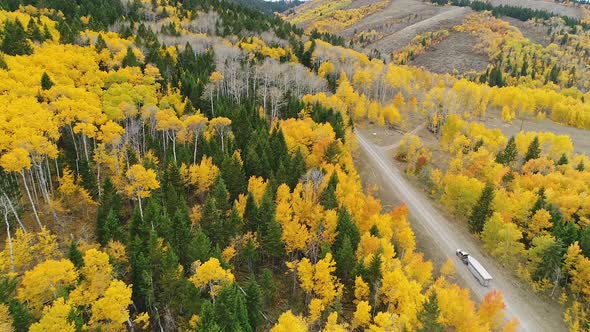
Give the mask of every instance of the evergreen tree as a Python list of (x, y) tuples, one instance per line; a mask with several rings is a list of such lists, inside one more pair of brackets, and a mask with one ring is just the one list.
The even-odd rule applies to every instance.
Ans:
[(274, 299), (278, 289), (274, 280), (273, 274), (272, 270), (267, 268), (263, 268), (260, 274), (260, 284), (263, 294), (265, 305), (270, 305), (268, 304), (274, 303)]
[(291, 161), (289, 173), (289, 180), (288, 184), (293, 190), (299, 181), (299, 180), (306, 172), (306, 168), (305, 161), (303, 155), (299, 149)]
[(566, 248), (562, 240), (558, 238), (555, 243), (550, 246), (543, 251), (541, 263), (537, 265), (537, 269), (534, 271), (533, 278), (536, 282), (546, 278), (551, 281), (559, 275), (558, 271), (562, 268), (563, 262), (563, 256), (566, 252)]
[(576, 226), (573, 221), (561, 221), (554, 223), (552, 234), (559, 240), (562, 241), (563, 245), (567, 248), (576, 241), (578, 240), (578, 231)]
[(248, 193), (244, 214), (244, 220), (245, 230), (253, 232), (257, 231), (259, 226), (258, 213), (258, 209), (255, 202), (253, 195), (250, 193)]
[(320, 202), (324, 208), (329, 209), (336, 209), (338, 206), (338, 202), (335, 193), (338, 182), (338, 177), (335, 171), (331, 176), (326, 187), (323, 191), (320, 196)]
[(46, 72), (44, 72), (41, 78), (41, 86), (42, 90), (49, 90), (54, 84)]
[(173, 238), (169, 245), (173, 248), (175, 253), (177, 253), (179, 262), (183, 265), (185, 271), (189, 271), (190, 267), (193, 262), (186, 249), (189, 247), (191, 240), (191, 221), (188, 214), (188, 211), (184, 202), (182, 202), (177, 208), (177, 209), (172, 220)]
[(226, 188), (225, 182), (222, 177), (219, 177), (214, 186), (211, 192), (211, 194), (215, 200), (217, 208), (222, 216), (226, 216), (231, 207), (229, 200), (229, 194)]
[(262, 291), (260, 287), (254, 278), (251, 278), (248, 282), (244, 290), (245, 291), (246, 303), (249, 321), (252, 331), (256, 331), (258, 327), (262, 322), (263, 318), (261, 313), (263, 308)]
[(576, 168), (577, 171), (583, 172), (585, 170), (585, 166), (583, 161), (582, 159)]
[(344, 235), (342, 242), (342, 246), (338, 250), (335, 255), (336, 265), (336, 270), (337, 274), (342, 281), (346, 284), (350, 284), (351, 278), (350, 272), (354, 270), (356, 262), (355, 257), (350, 238), (348, 235)]
[(231, 157), (225, 157), (220, 169), (221, 171), (221, 175), (227, 187), (230, 196), (228, 200), (233, 201), (238, 198), (239, 194), (245, 192), (247, 188), (247, 182), (246, 175), (239, 160), (235, 158)]
[(185, 249), (189, 258), (189, 261), (193, 262), (198, 260), (202, 262), (206, 262), (210, 256), (211, 258), (212, 245), (210, 240), (200, 227), (197, 227), (192, 238), (188, 248)]
[(15, 331), (28, 331), (30, 326), (35, 320), (32, 314), (29, 310), (26, 304), (23, 303), (16, 299), (16, 294), (17, 278), (12, 278), (8, 276), (0, 276), (0, 303), (8, 306), (9, 313), (13, 320), (13, 326)]
[(264, 195), (259, 209), (258, 210), (258, 216), (257, 220), (261, 223), (261, 230), (259, 228), (260, 242), (265, 253), (270, 257), (275, 258), (279, 258), (283, 257), (284, 251), (284, 244), (282, 240), (282, 229), (280, 224), (276, 222), (275, 215), (275, 204), (273, 199), (272, 190), (269, 185)]
[(245, 296), (235, 285), (229, 285), (222, 289), (218, 296), (215, 300), (212, 311), (206, 310), (201, 314), (202, 326), (200, 321), (198, 331), (210, 331), (210, 329), (204, 329), (203, 325), (207, 326), (217, 326), (220, 331), (233, 331), (252, 332), (253, 330), (250, 324)]
[(101, 236), (98, 242), (105, 246), (110, 240), (115, 240), (124, 243), (124, 232), (118, 216), (116, 212), (111, 209), (105, 221), (102, 226), (101, 233), (100, 231)]
[(95, 43), (95, 48), (98, 54), (102, 52), (102, 50), (107, 49), (107, 45), (103, 37), (102, 38), (102, 34), (99, 34)]
[(0, 69), (8, 70), (9, 69), (4, 57), (4, 56), (0, 51)]
[(545, 191), (544, 187), (541, 187), (538, 192), (537, 195), (538, 197), (530, 212), (529, 216), (531, 217), (534, 216), (537, 211), (546, 207), (547, 203), (546, 199)]
[(511, 136), (504, 150), (498, 154), (496, 158), (496, 162), (509, 166), (512, 162), (516, 160), (517, 156), (517, 150), (514, 136)]
[[(116, 238), (113, 231), (113, 219), (117, 217), (117, 223), (121, 215), (121, 207), (122, 199), (108, 176), (104, 181), (96, 216), (96, 234), (97, 240), (101, 245), (105, 246), (109, 239)], [(111, 212), (113, 215), (109, 223), (109, 226), (105, 226)], [(111, 232), (109, 236), (108, 230)], [(124, 237), (122, 235), (120, 239)]]
[(133, 66), (137, 67), (141, 65), (132, 49), (130, 45), (127, 49), (127, 52), (125, 56), (122, 61), (122, 67), (129, 67)]
[(9, 55), (28, 55), (32, 53), (32, 49), (30, 44), (27, 39), (27, 35), (22, 25), (18, 19), (16, 19), (13, 21), (8, 20), (4, 22), (4, 30), (2, 43), (0, 45), (0, 49), (5, 53)]
[(77, 245), (76, 242), (72, 241), (71, 242), (68, 250), (67, 257), (78, 269), (82, 268), (84, 266), (84, 262), (82, 254), (79, 250)]
[(440, 332), (444, 331), (444, 326), (438, 321), (440, 313), (437, 296), (435, 291), (432, 292), (428, 299), (423, 303), (423, 308), (418, 315), (418, 319), (422, 325), (418, 332)]
[(215, 316), (215, 312), (214, 305), (207, 301), (203, 305), (201, 308), (200, 316), (197, 327), (196, 331), (222, 332), (223, 331), (218, 324)]
[(590, 257), (590, 225), (588, 225), (581, 230), (579, 244), (581, 249), (583, 253), (586, 257)]
[(535, 136), (535, 137), (529, 146), (527, 152), (525, 156), (525, 162), (529, 161), (530, 160), (539, 158), (541, 153), (540, 144), (538, 136)]
[(40, 30), (38, 26), (35, 22), (32, 17), (29, 20), (27, 27), (27, 35), (31, 40), (42, 41), (43, 41), (43, 37)]
[(220, 221), (221, 217), (217, 208), (216, 202), (212, 195), (207, 195), (204, 205), (201, 219), (200, 224), (203, 231), (207, 236), (214, 244), (218, 244), (220, 239), (221, 225)]
[(44, 41), (48, 40), (52, 41), (53, 40), (53, 36), (51, 34), (47, 25), (45, 23), (43, 26), (43, 39)]
[(567, 157), (565, 153), (563, 153), (557, 163), (557, 165), (567, 165), (569, 162)]
[(339, 211), (338, 217), (338, 221), (336, 229), (337, 235), (333, 245), (333, 251), (336, 252), (342, 247), (343, 243), (344, 237), (348, 236), (351, 243), (352, 251), (355, 252), (360, 241), (360, 234), (357, 227), (353, 221), (351, 216), (345, 208), (344, 208)]
[(468, 220), (470, 227), (471, 231), (475, 233), (480, 233), (483, 229), (486, 220), (491, 216), (493, 212), (491, 206), (492, 202), (494, 198), (494, 187), (492, 183), (488, 182), (485, 186), (479, 198), (477, 203), (473, 209), (470, 216)]

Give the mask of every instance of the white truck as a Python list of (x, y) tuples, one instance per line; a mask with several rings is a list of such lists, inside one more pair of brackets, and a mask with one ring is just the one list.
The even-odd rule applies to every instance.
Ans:
[(456, 254), (468, 268), (482, 286), (487, 287), (489, 286), (490, 282), (493, 278), (477, 260), (469, 255), (468, 253), (460, 249), (457, 249)]

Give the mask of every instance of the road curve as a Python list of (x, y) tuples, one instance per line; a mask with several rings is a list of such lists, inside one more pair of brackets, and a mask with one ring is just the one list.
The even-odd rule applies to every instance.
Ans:
[[(390, 190), (402, 201), (406, 204), (410, 212), (410, 221), (415, 226), (419, 225), (426, 230), (425, 238), (432, 241), (432, 245), (451, 257), (455, 265), (456, 274), (463, 279), (475, 297), (480, 300), (494, 287), (503, 292), (506, 308), (507, 318), (518, 318), (520, 331), (566, 331), (560, 311), (550, 304), (546, 303), (529, 289), (520, 288), (516, 285), (521, 284), (516, 277), (504, 270), (501, 266), (485, 255), (475, 239), (463, 229), (449, 221), (440, 213), (423, 192), (415, 188), (405, 180), (400, 171), (393, 164), (388, 156), (391, 152), (384, 151), (381, 147), (374, 145), (360, 133), (356, 131), (359, 146), (365, 153), (369, 160), (382, 174), (385, 183), (379, 184), (383, 189)], [(482, 287), (463, 264), (454, 255), (457, 248), (464, 249), (477, 259), (490, 273), (494, 278), (489, 288)]]

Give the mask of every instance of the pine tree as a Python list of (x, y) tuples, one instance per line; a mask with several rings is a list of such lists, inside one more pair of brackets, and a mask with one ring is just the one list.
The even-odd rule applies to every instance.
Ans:
[(248, 282), (244, 290), (245, 291), (246, 303), (249, 321), (252, 331), (256, 331), (258, 327), (262, 322), (263, 317), (261, 313), (263, 308), (262, 291), (260, 287), (254, 278), (251, 278)]
[(575, 222), (571, 221), (561, 221), (557, 222), (554, 222), (552, 233), (557, 239), (561, 241), (566, 248), (578, 240), (578, 231)]
[(4, 53), (3, 55), (0, 51), (0, 69), (8, 70), (9, 69), (4, 57)]
[[(104, 181), (96, 216), (96, 236), (99, 243), (104, 246), (107, 244), (108, 240), (113, 238), (117, 239), (116, 232), (113, 227), (115, 218), (116, 218), (117, 224), (121, 215), (121, 208), (122, 198), (121, 198), (109, 177), (107, 177)], [(110, 214), (114, 215), (110, 217), (109, 226), (105, 225)], [(121, 234), (120, 239), (124, 236)]]
[(529, 161), (530, 160), (539, 158), (541, 153), (540, 144), (538, 137), (539, 136), (535, 136), (535, 137), (529, 146), (527, 152), (525, 156), (525, 162)]
[(290, 163), (289, 174), (289, 182), (288, 184), (292, 190), (293, 190), (299, 181), (299, 180), (306, 172), (306, 168), (305, 161), (303, 155), (299, 149), (293, 158)]
[(530, 212), (529, 216), (532, 217), (538, 210), (543, 209), (545, 208), (547, 204), (547, 200), (544, 187), (541, 187), (538, 192), (537, 195), (538, 197)]
[(102, 38), (102, 34), (99, 34), (95, 43), (95, 48), (98, 54), (102, 52), (102, 50), (107, 49), (107, 45), (103, 37)]
[(432, 292), (428, 299), (423, 303), (423, 308), (418, 315), (418, 319), (422, 325), (420, 329), (417, 330), (420, 332), (440, 332), (444, 331), (443, 325), (438, 321), (440, 313), (437, 296), (435, 291)]
[(335, 193), (338, 182), (338, 178), (335, 171), (330, 178), (326, 187), (320, 196), (320, 203), (327, 209), (336, 209), (338, 206), (338, 202)]
[(99, 242), (103, 245), (105, 245), (111, 240), (116, 240), (124, 243), (124, 232), (118, 216), (115, 211), (111, 209), (108, 214), (106, 219), (102, 226)]
[(172, 220), (173, 238), (170, 244), (174, 251), (178, 256), (179, 261), (183, 266), (186, 271), (190, 270), (190, 267), (193, 262), (186, 249), (190, 245), (191, 237), (191, 221), (188, 215), (188, 211), (184, 202), (182, 202), (177, 208), (177, 209)]
[(206, 262), (211, 255), (212, 245), (210, 240), (200, 227), (197, 227), (192, 238), (188, 248), (185, 249), (189, 258), (189, 261), (193, 262), (198, 260), (202, 262)]
[(79, 250), (77, 245), (76, 242), (72, 241), (71, 242), (68, 250), (67, 257), (78, 269), (82, 268), (84, 266), (84, 262), (82, 254)]
[(335, 255), (337, 274), (342, 281), (346, 284), (349, 284), (351, 280), (351, 272), (354, 270), (356, 263), (355, 257), (350, 238), (348, 235), (344, 235), (342, 242), (342, 246), (338, 250)]
[(230, 201), (234, 201), (239, 195), (241, 193), (245, 192), (247, 187), (247, 182), (246, 175), (243, 168), (239, 161), (235, 158), (231, 157), (225, 157), (223, 162), (221, 166), (221, 175), (227, 187), (230, 197), (229, 196)]
[(222, 289), (215, 301), (213, 312), (212, 311), (213, 317), (203, 314), (202, 319), (206, 321), (213, 321), (215, 325), (219, 326), (220, 331), (237, 331), (250, 332), (254, 331), (251, 327), (248, 315), (248, 308), (246, 304), (246, 300), (244, 294), (233, 284)]
[(350, 240), (353, 252), (355, 252), (360, 241), (360, 234), (357, 227), (353, 221), (351, 216), (345, 208), (344, 208), (339, 211), (338, 217), (338, 221), (336, 229), (337, 235), (333, 245), (333, 252), (337, 252), (342, 247), (344, 238), (346, 236), (348, 236)]
[(583, 253), (586, 257), (590, 257), (590, 225), (589, 225), (585, 227), (580, 231), (580, 237), (579, 244), (581, 249)]
[(585, 170), (585, 166), (583, 161), (582, 159), (576, 168), (577, 171), (583, 172)]
[(3, 52), (9, 55), (28, 55), (32, 53), (32, 49), (23, 26), (17, 18), (13, 21), (7, 20), (4, 24), (4, 28), (3, 39), (0, 48)]
[(494, 187), (492, 183), (488, 182), (484, 188), (479, 198), (477, 203), (473, 209), (471, 215), (468, 220), (470, 227), (471, 231), (475, 233), (480, 233), (483, 229), (486, 220), (492, 215), (493, 211), (491, 207), (492, 202), (494, 198)]
[(569, 162), (567, 157), (565, 153), (563, 153), (557, 163), (557, 165), (567, 165)]
[(46, 72), (44, 72), (41, 78), (41, 86), (42, 90), (49, 90), (54, 84)]
[(226, 216), (231, 207), (229, 200), (229, 194), (226, 188), (225, 182), (222, 177), (219, 177), (214, 186), (211, 192), (211, 194), (215, 200), (217, 208), (220, 212), (220, 216)]
[(122, 67), (140, 66), (141, 65), (132, 49), (130, 45), (127, 49), (127, 52), (125, 56), (122, 61)]
[(218, 244), (220, 239), (221, 225), (219, 212), (217, 208), (216, 202), (212, 195), (207, 195), (204, 205), (201, 219), (200, 224), (203, 231), (212, 242), (214, 244)]
[(255, 202), (253, 195), (250, 193), (248, 193), (244, 214), (244, 220), (245, 230), (253, 232), (257, 231), (259, 226), (258, 213), (258, 209)]
[(29, 20), (27, 27), (27, 33), (28, 37), (32, 40), (41, 41), (43, 41), (43, 37), (40, 30), (38, 26), (35, 22), (32, 17)]
[(511, 136), (505, 148), (502, 152), (500, 152), (496, 158), (496, 162), (509, 166), (512, 162), (516, 160), (517, 156), (517, 150), (514, 136)]
[(552, 282), (555, 278), (559, 276), (559, 271), (562, 267), (563, 263), (563, 256), (566, 252), (566, 248), (562, 240), (558, 238), (552, 245), (548, 247), (543, 251), (541, 263), (537, 265), (537, 269), (534, 271), (533, 278), (536, 282), (546, 278)]

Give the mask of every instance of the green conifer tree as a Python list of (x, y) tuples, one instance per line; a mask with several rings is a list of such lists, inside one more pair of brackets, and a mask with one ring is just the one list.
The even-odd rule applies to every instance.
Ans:
[(493, 211), (491, 207), (492, 202), (494, 198), (494, 187), (492, 183), (488, 182), (485, 186), (477, 202), (472, 211), (468, 221), (470, 228), (473, 233), (480, 233), (483, 229), (486, 220), (492, 215)]
[(432, 292), (428, 299), (423, 303), (423, 308), (418, 315), (418, 319), (422, 326), (416, 331), (421, 332), (440, 332), (444, 331), (444, 326), (439, 322), (440, 310), (436, 293), (437, 292), (433, 291)]

